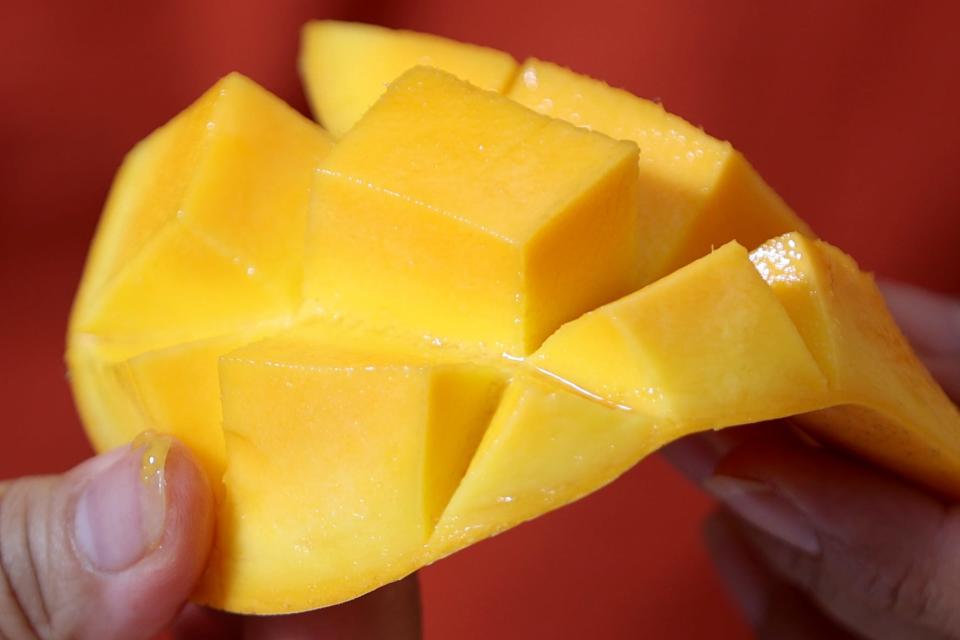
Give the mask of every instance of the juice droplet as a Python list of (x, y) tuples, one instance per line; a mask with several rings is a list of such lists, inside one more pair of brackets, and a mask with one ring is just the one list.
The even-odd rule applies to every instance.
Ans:
[(141, 479), (148, 489), (156, 490), (162, 493), (165, 485), (164, 478), (164, 470), (168, 453), (173, 439), (168, 435), (149, 430), (138, 435), (134, 440), (131, 446), (135, 450), (142, 449), (141, 462)]
[(167, 506), (165, 492), (165, 467), (172, 440), (171, 436), (151, 431), (145, 431), (138, 435), (131, 444), (132, 451), (141, 451), (141, 473), (140, 478), (144, 489), (141, 493), (142, 507), (141, 512), (142, 518), (141, 523), (146, 539), (151, 541), (151, 547), (159, 544), (163, 534)]

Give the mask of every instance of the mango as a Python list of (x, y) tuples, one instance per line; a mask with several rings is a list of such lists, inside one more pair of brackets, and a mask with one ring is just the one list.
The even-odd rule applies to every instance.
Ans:
[[(133, 390), (124, 391), (123, 363), (134, 356), (170, 347), (285, 324), (298, 312), (301, 298), (305, 228), (312, 173), (332, 144), (327, 133), (247, 78), (230, 73), (181, 114), (132, 149), (116, 179), (98, 229), (70, 321), (67, 356), (78, 406), (98, 448), (107, 449), (129, 441), (140, 431), (161, 425), (184, 437), (200, 423), (204, 432), (195, 443), (220, 440), (219, 425), (206, 420), (217, 412), (207, 406), (194, 418), (167, 424), (166, 400), (144, 410)], [(210, 470), (222, 467), (222, 454), (202, 446)], [(210, 386), (181, 369), (184, 386)], [(201, 377), (210, 381), (219, 354), (213, 354)], [(141, 378), (140, 390), (150, 397), (151, 385)], [(203, 397), (201, 404), (212, 405), (216, 399)]]
[(434, 35), (391, 29), (369, 24), (322, 20), (307, 23), (303, 28), (299, 67), (309, 101), (316, 117), (334, 137), (341, 138), (383, 93), (387, 85), (411, 67), (423, 65), (442, 69), (481, 88), (499, 92), (504, 92), (516, 73), (517, 63), (509, 54), (488, 48), (454, 41)]
[(830, 390), (830, 408), (796, 417), (798, 421), (819, 438), (832, 441), (949, 495), (956, 495), (960, 486), (960, 412), (922, 365), (890, 315), (872, 277), (860, 271), (854, 260), (833, 246), (794, 233), (770, 240), (752, 253), (751, 258), (790, 315), (824, 373)]
[(366, 318), (431, 335), (437, 340), (486, 345), (487, 349), (520, 357), (528, 354), (559, 325), (638, 286), (637, 147), (535, 114), (496, 94), (479, 90), (441, 71), (420, 66), (403, 75), (323, 161), (315, 179), (307, 245), (304, 294), (309, 304), (327, 313)]
[[(195, 452), (210, 479), (220, 479), (226, 468), (226, 452), (223, 433), (220, 397), (219, 357), (256, 339), (256, 333), (241, 332), (232, 334), (199, 340), (145, 352), (113, 365), (114, 372), (125, 388), (126, 396), (133, 399), (146, 429), (166, 432), (179, 438)], [(221, 482), (215, 481), (210, 484), (218, 494), (222, 488)]]
[(431, 561), (575, 500), (609, 483), (657, 447), (657, 422), (636, 412), (626, 411), (600, 403), (535, 371), (520, 371), (513, 377), (464, 477), (449, 502), (427, 546), (427, 559)]
[[(454, 74), (419, 66), (432, 39), (339, 23), (321, 28), (316, 42), (334, 52), (303, 56), (309, 91), (350, 97), (332, 108), (343, 116), (338, 142), (259, 87), (238, 74), (224, 79), (181, 114), (139, 144), (120, 167), (71, 313), (66, 359), (78, 407), (98, 451), (128, 442), (146, 428), (176, 434), (196, 452), (216, 492), (217, 528), (214, 550), (194, 600), (229, 611), (261, 614), (295, 612), (345, 602), (454, 552), (599, 489), (651, 452), (684, 434), (793, 415), (815, 438), (840, 445), (927, 485), (960, 495), (960, 414), (926, 372), (898, 331), (869, 276), (841, 251), (799, 232), (765, 242), (763, 237), (806, 228), (728, 144), (715, 140), (659, 107), (546, 63), (529, 61), (509, 92), (535, 109), (455, 77), (460, 61), (491, 71), (503, 57), (451, 45), (444, 63)], [(505, 92), (512, 73), (511, 63), (501, 65), (496, 87)], [(330, 62), (326, 75), (306, 73), (315, 64)]]
[(811, 230), (764, 181), (743, 156), (729, 143), (712, 137), (699, 128), (670, 113), (659, 103), (644, 99), (551, 63), (529, 58), (522, 66), (506, 96), (539, 112), (615, 138), (637, 142), (641, 150), (639, 158), (641, 229), (648, 268), (644, 281), (652, 281), (734, 239), (751, 249), (772, 237), (790, 231), (812, 235)]
[[(232, 74), (223, 79), (182, 115), (158, 131), (132, 152), (132, 174), (124, 173), (106, 211), (91, 258), (91, 284), (84, 287), (73, 318), (77, 331), (126, 340), (147, 335), (159, 344), (172, 344), (224, 332), (247, 323), (296, 312), (300, 301), (306, 208), (312, 171), (331, 146), (325, 133), (243, 76)], [(139, 171), (148, 176), (141, 191)]]
[(456, 488), (496, 406), (504, 382), (498, 369), (469, 363), (431, 362), (402, 352), (370, 351), (364, 343), (346, 344), (340, 332), (333, 340), (320, 322), (235, 351), (222, 359), (223, 425), (229, 461), (215, 555), (197, 597), (229, 609), (253, 611), (287, 611), (303, 608), (306, 602), (330, 604), (345, 600), (412, 572), (422, 564), (421, 553), (450, 495)]
[(743, 246), (733, 242), (642, 289), (562, 326), (530, 359), (531, 364), (613, 405), (656, 418), (672, 438), (698, 429), (764, 421), (823, 407), (826, 380), (794, 323), (770, 288), (759, 275)]
[(652, 282), (733, 239), (752, 249), (770, 238), (794, 230), (812, 237), (814, 232), (793, 211), (729, 142), (718, 140), (653, 101), (646, 100), (597, 80), (532, 57), (519, 66), (507, 53), (408, 31), (396, 31), (370, 25), (332, 21), (314, 21), (303, 27), (300, 63), (301, 75), (316, 116), (339, 139), (354, 125), (389, 84), (412, 66), (425, 65), (443, 69), (482, 88), (497, 91), (538, 112), (617, 139), (632, 141), (639, 145), (640, 229), (644, 251), (642, 282)]

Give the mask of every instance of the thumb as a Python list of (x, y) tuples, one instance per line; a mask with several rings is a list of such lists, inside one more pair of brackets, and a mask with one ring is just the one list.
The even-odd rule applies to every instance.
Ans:
[(212, 539), (212, 499), (207, 481), (185, 447), (168, 437), (146, 433), (132, 444), (91, 459), (61, 476), (32, 477), (0, 483), (0, 638), (148, 638), (158, 633), (176, 615), (202, 571)]

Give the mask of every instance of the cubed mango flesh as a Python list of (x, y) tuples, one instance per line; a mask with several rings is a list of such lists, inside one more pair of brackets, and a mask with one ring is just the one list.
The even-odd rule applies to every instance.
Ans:
[(342, 137), (378, 99), (390, 83), (411, 67), (422, 65), (440, 68), (481, 88), (499, 92), (505, 91), (516, 71), (517, 63), (509, 54), (489, 48), (458, 42), (430, 34), (390, 29), (375, 25), (325, 20), (308, 22), (303, 29), (299, 66), (307, 96), (317, 119), (337, 138)]
[(729, 142), (718, 140), (653, 101), (649, 101), (549, 62), (531, 58), (518, 68), (509, 54), (410, 31), (397, 31), (369, 25), (334, 21), (315, 21), (304, 27), (300, 63), (302, 76), (316, 115), (337, 137), (341, 137), (381, 95), (387, 85), (412, 66), (423, 65), (441, 68), (482, 88), (501, 92), (530, 109), (640, 146), (640, 233), (643, 240), (643, 282), (650, 282), (734, 239), (750, 249), (779, 234), (795, 230), (812, 237), (810, 227), (800, 219)]
[[(664, 444), (687, 433), (792, 415), (813, 433), (953, 495), (960, 494), (960, 415), (920, 364), (890, 318), (872, 281), (842, 251), (798, 234), (780, 237), (747, 255), (767, 235), (805, 228), (736, 152), (657, 106), (543, 62), (529, 61), (510, 93), (551, 118), (436, 69), (405, 67), (431, 61), (488, 88), (505, 91), (513, 59), (465, 46), (448, 46), (431, 58), (432, 41), (360, 25), (328, 24), (316, 39), (335, 69), (311, 76), (317, 50), (305, 51), (303, 65), (311, 94), (336, 96), (344, 137), (335, 147), (326, 133), (242, 76), (229, 76), (131, 152), (116, 178), (71, 317), (67, 355), (75, 397), (91, 439), (100, 451), (129, 441), (144, 428), (175, 433), (195, 451), (216, 490), (217, 541), (195, 599), (215, 607), (245, 613), (284, 613), (321, 607), (354, 598), (462, 548), (594, 491)], [(642, 282), (682, 267), (640, 290)], [(382, 85), (401, 75), (381, 97)]]
[[(255, 328), (281, 326), (298, 312), (301, 298), (304, 242), (310, 186), (315, 168), (332, 144), (325, 131), (240, 74), (230, 74), (218, 82), (189, 108), (137, 145), (128, 155), (116, 179), (97, 232), (70, 321), (67, 357), (78, 406), (99, 450), (129, 442), (141, 430), (159, 427), (185, 437), (191, 444), (212, 443), (200, 454), (211, 470), (221, 467), (223, 453), (211, 445), (221, 438), (219, 422), (209, 423), (217, 398), (203, 398), (204, 409), (178, 411), (149, 398), (169, 396), (173, 389), (159, 390), (141, 375), (138, 386), (150, 407), (144, 408), (122, 365), (130, 358), (169, 347), (180, 350), (155, 359), (154, 366), (167, 357), (178, 361), (179, 381), (168, 380), (172, 373), (150, 378), (158, 384), (209, 387), (219, 353), (213, 353), (200, 367), (186, 345), (209, 339), (257, 332)], [(192, 424), (202, 424), (204, 434), (187, 436)], [(175, 421), (169, 411), (198, 415)], [(136, 361), (146, 368), (149, 357)]]
[(758, 273), (742, 245), (732, 242), (639, 291), (584, 315), (557, 330), (529, 360), (537, 367), (613, 405), (631, 409), (658, 420), (661, 432), (671, 439), (697, 429), (759, 422), (823, 407), (826, 380), (787, 312)]
[(449, 502), (428, 544), (428, 557), (431, 561), (578, 499), (610, 482), (656, 448), (657, 425), (655, 421), (636, 412), (626, 411), (598, 402), (533, 370), (516, 374), (503, 394), (503, 398), (465, 475)]
[(226, 453), (222, 428), (222, 414), (220, 398), (219, 357), (243, 346), (256, 339), (259, 332), (237, 332), (144, 352), (114, 365), (116, 375), (126, 387), (126, 396), (133, 399), (144, 422), (143, 428), (168, 433), (175, 436), (191, 448), (206, 471), (214, 490), (219, 494), (223, 485), (218, 481), (226, 469)]
[(520, 357), (529, 353), (559, 325), (600, 304), (613, 300), (637, 287), (638, 252), (636, 146), (538, 115), (496, 94), (479, 90), (441, 71), (420, 66), (403, 75), (322, 162), (315, 181), (309, 228), (304, 291), (308, 302), (325, 313), (368, 318), (430, 335), (439, 340), (478, 344)]
[(728, 142), (719, 140), (668, 111), (659, 103), (643, 99), (552, 63), (530, 58), (523, 64), (507, 96), (539, 112), (618, 139), (635, 141), (639, 146), (640, 222), (647, 270), (644, 281), (651, 281), (669, 273), (731, 240), (736, 240), (751, 250), (773, 236), (795, 230), (811, 235), (809, 228), (764, 181), (741, 154)]
[(306, 210), (313, 170), (332, 145), (323, 130), (302, 118), (281, 101), (239, 74), (231, 74), (217, 84), (185, 112), (155, 133), (131, 153), (132, 170), (123, 172), (108, 205), (91, 257), (92, 287), (85, 286), (72, 318), (76, 330), (124, 341), (148, 335), (161, 345), (220, 334), (244, 324), (296, 312), (300, 302)]
[(830, 389), (830, 408), (800, 416), (796, 419), (821, 438), (831, 440), (952, 496), (960, 486), (960, 431), (960, 412), (922, 365), (887, 310), (882, 295), (870, 275), (861, 272), (854, 260), (833, 246), (794, 233), (770, 240), (752, 253), (752, 259), (797, 326), (823, 371)]
[(251, 611), (290, 611), (304, 608), (307, 602), (334, 604), (406, 575), (423, 564), (422, 549), (463, 474), (498, 402), (504, 378), (499, 369), (468, 363), (435, 362), (403, 352), (371, 351), (365, 343), (347, 344), (339, 331), (335, 341), (323, 331), (329, 324), (320, 322), (235, 351), (222, 359), (223, 422), (229, 465), (224, 481), (226, 500), (222, 503), (215, 553), (197, 598), (228, 609)]

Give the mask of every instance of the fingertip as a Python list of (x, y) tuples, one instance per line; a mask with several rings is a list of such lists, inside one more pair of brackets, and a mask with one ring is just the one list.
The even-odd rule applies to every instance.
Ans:
[(205, 564), (211, 541), (213, 501), (204, 476), (185, 447), (168, 438), (156, 438), (113, 450), (85, 462), (61, 476), (23, 478), (5, 483), (0, 527), (0, 636), (82, 637), (135, 639), (153, 637), (172, 620), (188, 597)]
[(710, 431), (690, 435), (670, 443), (659, 451), (672, 466), (676, 468), (682, 475), (695, 484), (699, 484), (712, 475), (719, 461), (738, 445), (745, 436), (740, 429), (730, 429), (722, 431)]
[(99, 624), (110, 631), (99, 637), (149, 637), (171, 622), (191, 594), (204, 569), (212, 543), (214, 516), (214, 501), (206, 476), (189, 450), (177, 440), (163, 436), (150, 436), (146, 445), (141, 437), (130, 448), (126, 456), (133, 461), (134, 477), (127, 476), (126, 482), (140, 483), (150, 492), (155, 484), (162, 489), (162, 513), (159, 536), (138, 561), (123, 570), (98, 574), (102, 615)]

